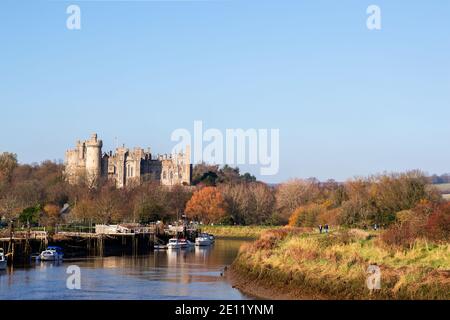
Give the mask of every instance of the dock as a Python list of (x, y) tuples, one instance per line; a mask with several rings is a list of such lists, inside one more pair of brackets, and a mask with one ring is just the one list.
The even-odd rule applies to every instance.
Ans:
[(181, 226), (166, 228), (162, 230), (155, 225), (147, 226), (113, 225), (115, 226), (97, 225), (94, 232), (70, 231), (58, 231), (52, 234), (45, 231), (14, 231), (8, 238), (4, 234), (0, 239), (0, 247), (10, 256), (9, 260), (15, 263), (27, 263), (32, 255), (44, 251), (49, 244), (63, 248), (66, 257), (106, 256), (120, 254), (128, 254), (132, 255), (147, 254), (154, 250), (154, 244), (166, 243), (171, 237), (179, 235), (189, 238), (195, 238), (198, 229), (192, 229)]

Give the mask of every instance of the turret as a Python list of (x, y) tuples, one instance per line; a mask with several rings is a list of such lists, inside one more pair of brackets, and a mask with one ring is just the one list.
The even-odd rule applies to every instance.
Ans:
[(185, 171), (183, 177), (184, 175), (184, 181), (182, 181), (188, 185), (190, 185), (191, 184), (192, 176), (191, 154), (191, 146), (187, 144), (186, 148), (184, 165), (184, 169)]
[(97, 136), (94, 132), (89, 140), (85, 142), (86, 150), (86, 173), (88, 181), (91, 185), (97, 179), (101, 176), (101, 163), (102, 147), (103, 145), (102, 140), (98, 140)]

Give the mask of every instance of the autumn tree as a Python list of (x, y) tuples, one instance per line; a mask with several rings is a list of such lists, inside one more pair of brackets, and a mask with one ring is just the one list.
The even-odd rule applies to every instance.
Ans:
[(294, 179), (278, 186), (276, 193), (277, 209), (278, 212), (282, 221), (287, 222), (291, 214), (298, 208), (309, 203), (317, 201), (321, 196), (321, 191), (319, 182), (317, 180), (313, 179), (306, 180)]
[(144, 223), (154, 222), (160, 220), (165, 220), (169, 215), (167, 191), (161, 186), (157, 183), (152, 183), (150, 182), (145, 184), (134, 190), (135, 194), (133, 202), (133, 211), (134, 220)]
[(379, 175), (366, 178), (359, 178), (351, 180), (345, 183), (346, 194), (348, 198), (342, 205), (342, 214), (340, 218), (340, 223), (346, 225), (352, 225), (361, 227), (375, 224), (382, 225), (388, 225), (395, 222), (397, 213), (414, 208), (417, 205), (423, 200), (431, 201), (433, 203), (439, 201), (440, 196), (436, 191), (428, 187), (428, 179), (424, 174), (419, 171), (412, 171), (404, 173)]
[(185, 212), (189, 218), (209, 224), (210, 223), (219, 223), (225, 218), (226, 214), (225, 209), (225, 204), (221, 192), (215, 187), (204, 187), (194, 193), (192, 197), (187, 204)]
[(91, 221), (93, 221), (96, 215), (96, 210), (94, 206), (94, 201), (89, 197), (84, 197), (77, 199), (69, 215), (69, 218), (70, 222), (77, 222), (88, 223)]
[(41, 224), (46, 226), (55, 228), (58, 223), (59, 223), (61, 219), (60, 212), (61, 211), (60, 207), (54, 204), (46, 204), (43, 209), (43, 213), (41, 219)]
[(117, 190), (114, 186), (110, 185), (106, 185), (97, 193), (93, 200), (94, 204), (95, 212), (94, 221), (99, 222), (105, 224), (109, 224), (115, 222), (123, 222), (126, 217), (124, 213), (123, 206), (126, 202), (124, 198), (126, 190)]
[(188, 189), (182, 186), (176, 186), (170, 187), (167, 193), (167, 198), (168, 209), (171, 214), (179, 219), (180, 219), (183, 212), (186, 207), (187, 203), (192, 196), (192, 192)]
[(266, 185), (262, 183), (239, 183), (241, 184), (229, 185), (224, 185), (220, 187), (226, 206), (227, 213), (231, 218), (234, 223), (243, 225), (262, 224), (270, 223), (271, 218), (274, 211), (275, 201), (274, 192)]
[(4, 218), (7, 222), (17, 219), (24, 208), (23, 204), (20, 201), (16, 195), (11, 192), (8, 192), (0, 196), (0, 217)]
[(0, 154), (0, 182), (10, 182), (14, 169), (18, 166), (17, 155), (11, 153), (5, 152)]

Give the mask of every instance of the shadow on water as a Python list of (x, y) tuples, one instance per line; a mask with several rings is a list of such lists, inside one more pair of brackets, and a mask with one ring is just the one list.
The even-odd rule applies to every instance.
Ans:
[[(183, 250), (156, 251), (148, 255), (136, 256), (119, 256), (80, 258), (72, 259), (61, 262), (35, 262), (30, 267), (24, 268), (11, 267), (5, 271), (0, 271), (0, 299), (66, 299), (70, 300), (87, 299), (137, 299), (142, 300), (163, 299), (189, 299), (196, 300), (209, 299), (218, 300), (225, 299), (234, 300), (249, 299), (233, 287), (221, 276), (224, 268), (233, 262), (244, 240), (219, 240), (211, 247), (199, 247)], [(78, 265), (81, 270), (81, 290), (71, 290), (67, 289), (66, 283), (69, 276), (66, 272), (69, 265)]]

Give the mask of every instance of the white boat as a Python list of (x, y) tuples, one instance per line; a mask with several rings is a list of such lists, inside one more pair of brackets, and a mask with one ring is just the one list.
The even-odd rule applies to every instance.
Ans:
[(170, 239), (168, 244), (167, 247), (169, 249), (181, 249), (188, 248), (194, 245), (193, 244), (193, 243), (188, 240), (184, 239), (180, 239), (172, 238), (174, 239)]
[(63, 260), (63, 253), (61, 248), (59, 247), (49, 247), (39, 255), (41, 261), (59, 261)]
[(166, 245), (154, 245), (154, 250), (167, 250), (168, 248), (168, 246)]
[(211, 234), (208, 234), (209, 238), (213, 244), (214, 242), (215, 244), (215, 236)]
[(198, 246), (210, 246), (214, 243), (213, 242), (210, 237), (210, 235), (206, 234), (201, 234), (196, 238), (195, 243), (195, 245)]
[(5, 270), (7, 267), (7, 258), (4, 253), (4, 251), (1, 247), (0, 249), (0, 270)]

